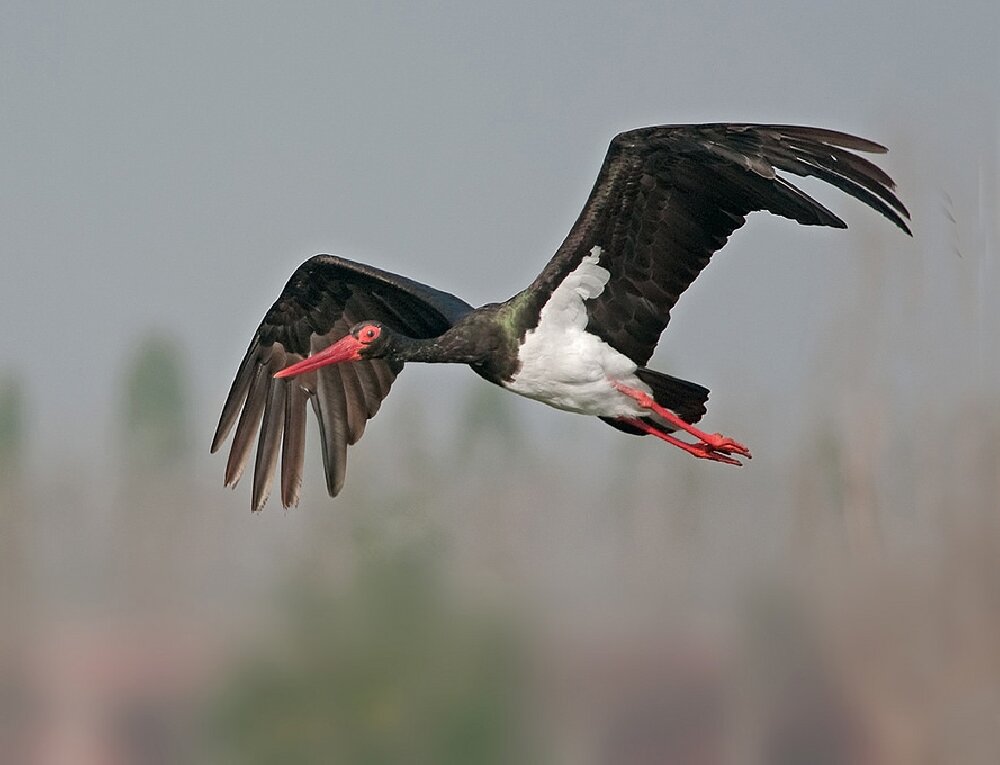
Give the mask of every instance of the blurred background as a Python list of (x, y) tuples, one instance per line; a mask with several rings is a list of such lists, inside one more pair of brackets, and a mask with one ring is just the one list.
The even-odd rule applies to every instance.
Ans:
[[(0, 519), (0, 760), (12, 763), (450, 763), (867, 765), (1000, 762), (1000, 266), (997, 261), (1000, 148), (1000, 7), (995, 3), (569, 3), (68, 3), (6, 1), (0, 13)], [(647, 124), (723, 120), (809, 123), (871, 137), (892, 148), (882, 162), (914, 215), (913, 240), (835, 190), (803, 184), (850, 224), (849, 232), (803, 228), (765, 215), (754, 216), (681, 301), (652, 365), (713, 389), (706, 425), (748, 443), (756, 458), (743, 470), (693, 460), (666, 446), (501, 393), (459, 367), (409, 367), (351, 455), (346, 490), (327, 499), (313, 430), (301, 507), (249, 514), (249, 487), (221, 488), (225, 456), (207, 454), (220, 406), (255, 326), (301, 260), (329, 251), (451, 290), (475, 304), (508, 297), (530, 281), (570, 229), (615, 132)]]

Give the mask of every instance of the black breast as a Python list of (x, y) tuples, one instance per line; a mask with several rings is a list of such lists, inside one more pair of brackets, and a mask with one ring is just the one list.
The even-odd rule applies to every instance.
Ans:
[(454, 335), (466, 344), (472, 358), (470, 365), (475, 372), (488, 381), (498, 385), (510, 380), (519, 368), (518, 351), (520, 340), (516, 326), (511, 323), (510, 302), (501, 304), (487, 304), (462, 319), (445, 335)]

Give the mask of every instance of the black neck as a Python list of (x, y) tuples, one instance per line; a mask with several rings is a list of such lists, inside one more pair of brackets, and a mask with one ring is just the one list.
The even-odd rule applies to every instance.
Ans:
[(414, 338), (397, 334), (393, 339), (393, 348), (392, 357), (403, 362), (442, 363), (466, 363), (471, 364), (480, 361), (481, 354), (476, 350), (463, 333), (450, 330), (443, 335), (432, 338)]

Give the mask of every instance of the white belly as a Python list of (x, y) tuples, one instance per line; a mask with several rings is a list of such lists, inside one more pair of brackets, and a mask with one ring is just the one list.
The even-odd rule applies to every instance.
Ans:
[(519, 351), (520, 367), (506, 387), (513, 392), (560, 409), (590, 415), (610, 417), (643, 415), (648, 413), (632, 399), (614, 388), (611, 381), (618, 381), (632, 388), (651, 393), (647, 385), (635, 376), (637, 366), (632, 360), (595, 336), (585, 331), (588, 319), (584, 302), (600, 294), (610, 278), (609, 272), (599, 265), (600, 247), (595, 247), (576, 269), (563, 280), (542, 309), (538, 325), (527, 333)]
[(648, 413), (632, 399), (614, 388), (611, 381), (619, 381), (630, 387), (650, 393), (649, 387), (635, 376), (636, 364), (594, 336), (579, 332), (578, 336), (568, 335), (560, 338), (558, 344), (549, 346), (526, 342), (521, 348), (521, 369), (505, 387), (513, 392), (560, 409), (589, 415), (610, 417), (627, 416), (640, 416)]

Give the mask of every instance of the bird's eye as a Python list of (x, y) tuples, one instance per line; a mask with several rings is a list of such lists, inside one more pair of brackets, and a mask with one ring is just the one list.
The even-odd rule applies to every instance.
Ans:
[(367, 344), (372, 342), (380, 336), (380, 328), (373, 326), (366, 326), (358, 329), (356, 336), (360, 342)]

